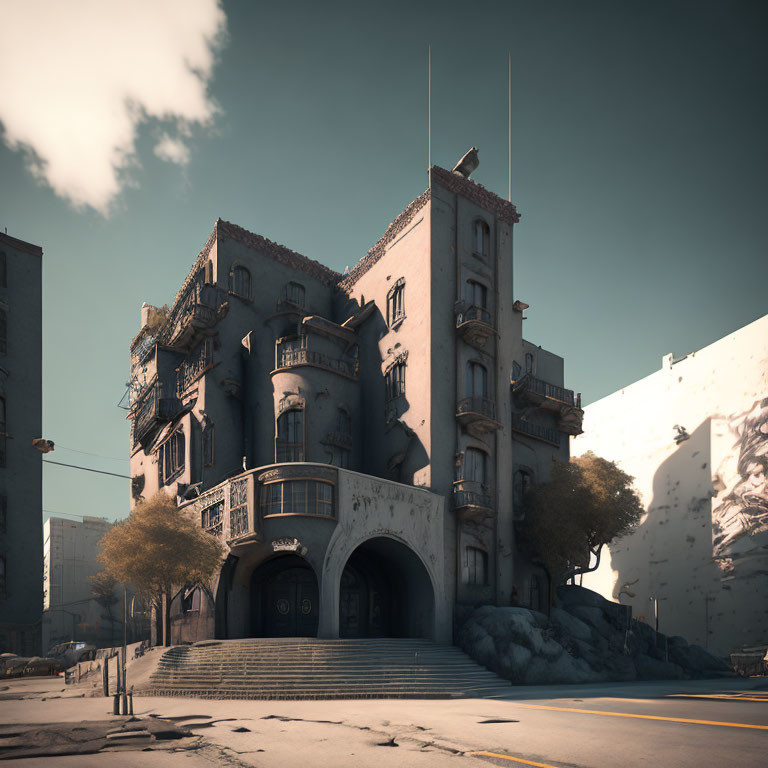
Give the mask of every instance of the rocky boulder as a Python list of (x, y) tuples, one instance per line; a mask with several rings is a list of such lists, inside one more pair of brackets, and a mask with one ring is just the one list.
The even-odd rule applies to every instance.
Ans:
[(728, 673), (728, 664), (695, 645), (690, 645), (681, 637), (666, 637), (644, 623), (633, 620), (628, 607), (607, 600), (593, 591), (578, 586), (565, 586), (558, 589), (556, 603), (549, 616), (525, 608), (484, 606), (475, 610), (461, 626), (458, 639), (460, 647), (475, 660), (500, 675), (519, 684), (576, 683), (705, 677)]

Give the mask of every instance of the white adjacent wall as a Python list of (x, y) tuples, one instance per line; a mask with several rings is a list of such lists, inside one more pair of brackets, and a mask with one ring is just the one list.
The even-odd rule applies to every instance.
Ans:
[(590, 451), (614, 461), (634, 478), (647, 512), (637, 530), (605, 550), (599, 570), (584, 577), (583, 584), (609, 598), (632, 604), (634, 616), (654, 621), (653, 597), (658, 600), (660, 631), (685, 637), (723, 656), (739, 646), (768, 642), (768, 492), (765, 473), (768, 456), (768, 315), (701, 350), (674, 361), (672, 355), (664, 356), (661, 370), (586, 407), (583, 434), (572, 441), (573, 456)]

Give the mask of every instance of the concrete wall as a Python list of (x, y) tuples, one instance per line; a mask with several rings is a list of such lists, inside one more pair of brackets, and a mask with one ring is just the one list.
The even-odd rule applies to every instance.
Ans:
[(38, 653), (41, 645), (40, 626), (42, 606), (42, 455), (33, 448), (32, 440), (41, 437), (42, 425), (42, 249), (0, 233), (0, 261), (5, 263), (5, 280), (0, 279), (0, 307), (6, 312), (7, 328), (5, 349), (0, 349), (0, 397), (5, 401), (6, 435), (0, 435), (0, 448), (6, 459), (0, 462), (0, 556), (4, 570), (4, 585), (0, 586), (0, 652)]
[(768, 490), (765, 483), (768, 447), (768, 322), (768, 315), (678, 362), (666, 355), (659, 371), (585, 408), (585, 434), (574, 439), (573, 450), (578, 456), (589, 450), (616, 462), (634, 478), (647, 512), (636, 532), (610, 546), (597, 573), (584, 578), (584, 585), (633, 606), (633, 614), (654, 621), (650, 598), (658, 598), (661, 632), (681, 635), (720, 655), (740, 646), (762, 643), (768, 635), (768, 610), (764, 598), (768, 568)]

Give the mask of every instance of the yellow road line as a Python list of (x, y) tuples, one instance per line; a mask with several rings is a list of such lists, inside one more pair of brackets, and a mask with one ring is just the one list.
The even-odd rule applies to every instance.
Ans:
[(551, 706), (518, 704), (518, 706), (526, 708), (586, 714), (644, 719), (651, 720), (695, 724), (722, 726), (763, 730), (768, 730), (768, 725), (742, 724), (744, 723), (727, 722), (680, 718), (626, 713)]
[(739, 695), (711, 694), (671, 694), (666, 696), (668, 697), (696, 698), (722, 700), (743, 701), (753, 701), (768, 702), (768, 697), (751, 697)]
[(557, 768), (549, 764), (527, 760), (520, 758), (502, 754), (484, 751), (470, 753), (473, 755), (486, 756), (520, 763), (525, 765), (534, 766), (537, 768)]

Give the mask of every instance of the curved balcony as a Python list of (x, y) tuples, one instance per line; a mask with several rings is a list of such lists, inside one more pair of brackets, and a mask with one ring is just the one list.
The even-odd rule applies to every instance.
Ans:
[(489, 338), (493, 336), (498, 336), (498, 333), (494, 327), (490, 311), (483, 307), (473, 305), (456, 314), (456, 327), (459, 334), (467, 343), (479, 348), (484, 348)]
[(494, 490), (492, 486), (473, 480), (462, 479), (453, 483), (453, 507), (460, 521), (480, 523), (487, 522), (494, 514)]
[(502, 425), (496, 418), (496, 412), (495, 401), (483, 396), (471, 396), (461, 400), (457, 403), (456, 414), (457, 421), (472, 434), (479, 435), (499, 429)]
[(280, 348), (278, 345), (276, 356), (276, 365), (271, 374), (303, 366), (310, 366), (334, 372), (354, 380), (357, 380), (357, 366), (355, 362), (331, 357), (325, 354), (303, 346), (301, 348), (291, 347)]

